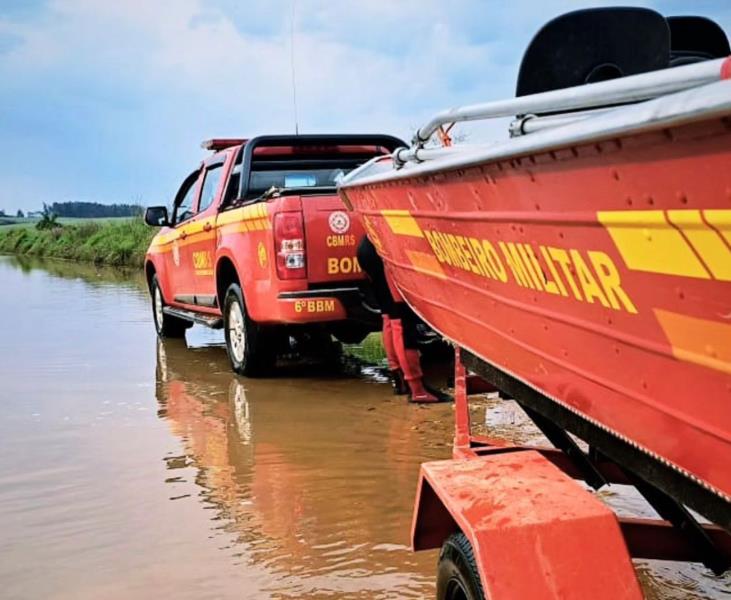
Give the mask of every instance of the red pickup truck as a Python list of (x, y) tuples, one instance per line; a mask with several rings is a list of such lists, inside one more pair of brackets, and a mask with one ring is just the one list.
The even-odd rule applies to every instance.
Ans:
[(225, 330), (226, 345), (232, 368), (242, 375), (259, 375), (272, 371), (278, 351), (292, 339), (329, 340), (331, 335), (344, 342), (353, 344), (380, 327), (380, 316), (366, 305), (360, 285), (364, 277), (354, 255), (364, 229), (354, 214), (348, 212), (336, 192), (336, 185), (344, 175), (374, 157), (389, 153), (405, 144), (397, 138), (383, 135), (302, 135), (294, 136), (263, 136), (250, 139), (216, 139), (203, 144), (214, 153), (186, 178), (175, 197), (171, 214), (162, 206), (148, 208), (144, 219), (149, 225), (161, 227), (147, 251), (145, 266), (156, 330), (161, 337), (181, 337), (194, 322)]

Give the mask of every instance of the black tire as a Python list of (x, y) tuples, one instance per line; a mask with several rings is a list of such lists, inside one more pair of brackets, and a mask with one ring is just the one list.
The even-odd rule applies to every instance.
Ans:
[(463, 533), (459, 532), (451, 535), (442, 546), (438, 563), (437, 584), (437, 600), (484, 600), (485, 598), (471, 544)]
[(233, 370), (238, 374), (250, 377), (262, 376), (272, 373), (276, 360), (276, 346), (274, 336), (267, 336), (267, 331), (249, 318), (241, 289), (238, 284), (234, 283), (229, 286), (224, 299), (224, 308), (223, 312), (225, 337), (228, 356)]
[(153, 320), (157, 334), (161, 338), (184, 338), (186, 329), (193, 325), (190, 322), (167, 314), (162, 311), (165, 305), (165, 301), (156, 275), (153, 275), (150, 286)]

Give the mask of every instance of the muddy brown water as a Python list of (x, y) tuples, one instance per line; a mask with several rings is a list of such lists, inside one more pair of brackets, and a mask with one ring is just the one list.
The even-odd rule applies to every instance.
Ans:
[[(416, 407), (392, 396), (387, 385), (372, 376), (346, 376), (294, 368), (278, 379), (248, 380), (231, 374), (219, 333), (194, 327), (184, 341), (158, 343), (153, 332), (145, 287), (139, 275), (59, 262), (36, 262), (0, 256), (0, 542), (0, 598), (8, 598), (414, 598), (433, 597), (436, 552), (411, 553), (407, 544), (419, 462), (450, 457), (452, 410), (448, 405)], [(642, 561), (637, 566), (648, 598), (731, 598), (731, 578), (715, 578), (700, 566)], [(535, 434), (509, 404), (483, 399), (473, 404), (473, 421), (508, 436), (535, 440)], [(621, 511), (646, 512), (637, 497), (612, 491), (603, 495)]]

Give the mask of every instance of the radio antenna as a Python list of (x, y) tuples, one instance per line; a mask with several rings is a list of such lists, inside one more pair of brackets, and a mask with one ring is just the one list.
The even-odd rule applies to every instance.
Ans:
[(293, 107), (295, 130), (295, 135), (299, 135), (296, 84), (295, 61), (294, 38), (295, 19), (296, 7), (296, 0), (292, 0), (291, 9), (290, 45), (291, 80), (292, 88)]

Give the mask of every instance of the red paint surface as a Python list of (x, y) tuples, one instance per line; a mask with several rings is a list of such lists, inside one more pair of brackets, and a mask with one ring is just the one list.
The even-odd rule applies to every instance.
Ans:
[[(184, 235), (162, 250), (151, 247), (146, 260), (154, 266), (167, 304), (207, 314), (220, 315), (221, 309), (180, 303), (173, 300), (177, 296), (213, 296), (217, 294), (215, 272), (221, 260), (230, 260), (236, 268), (249, 314), (253, 320), (263, 324), (328, 322), (348, 319), (347, 311), (339, 300), (326, 297), (310, 298), (300, 301), (279, 299), (280, 293), (302, 291), (319, 287), (346, 287), (356, 285), (365, 277), (356, 260), (357, 245), (364, 232), (357, 215), (348, 212), (337, 195), (275, 197), (266, 202), (268, 223), (272, 223), (275, 215), (282, 212), (301, 212), (304, 218), (307, 276), (301, 279), (283, 280), (277, 274), (275, 257), (277, 250), (272, 228), (236, 231), (238, 223), (220, 224), (220, 204), (239, 146), (231, 146), (211, 156), (206, 163), (224, 155), (223, 174), (216, 198), (209, 208), (182, 224), (180, 228), (184, 229), (197, 222), (205, 225), (208, 230)], [(299, 151), (352, 153), (357, 152), (386, 152), (383, 148), (367, 146), (324, 146), (320, 148), (304, 147), (298, 150), (291, 147), (256, 148), (256, 155), (293, 156)], [(347, 226), (334, 231), (329, 221), (333, 212), (342, 212), (347, 217)], [(210, 260), (210, 269), (194, 269), (194, 253), (207, 253)], [(163, 228), (159, 235), (173, 234), (177, 228)], [(200, 194), (202, 176), (198, 179), (196, 197)], [(260, 259), (262, 247), (267, 256), (263, 263)]]
[[(719, 493), (731, 496), (731, 376), (724, 372), (675, 358), (669, 341), (656, 318), (654, 308), (725, 324), (731, 316), (731, 282), (629, 270), (607, 230), (597, 220), (596, 211), (731, 209), (731, 130), (727, 119), (597, 143), (441, 173), (344, 189), (347, 199), (361, 215), (365, 215), (379, 239), (388, 268), (407, 301), (436, 329), (491, 363), (537, 387), (560, 402), (702, 480)], [(504, 283), (444, 264), (445, 280), (414, 270), (407, 251), (431, 252), (427, 239), (395, 234), (381, 215), (383, 209), (409, 210), (422, 228), (488, 240), (523, 243), (606, 253), (617, 267), (622, 285), (636, 307), (637, 314), (520, 287), (513, 282)]]
[(640, 599), (642, 595), (616, 517), (610, 509), (535, 451), (520, 451), (478, 458), (430, 462), (422, 465), (413, 538), (417, 550), (430, 532), (418, 529), (439, 519), (418, 518), (420, 514), (438, 511), (437, 502), (442, 504), (472, 544), (486, 597), (492, 600), (523, 598), (540, 599)]
[(721, 72), (721, 80), (727, 79), (731, 79), (731, 56), (722, 63)]

